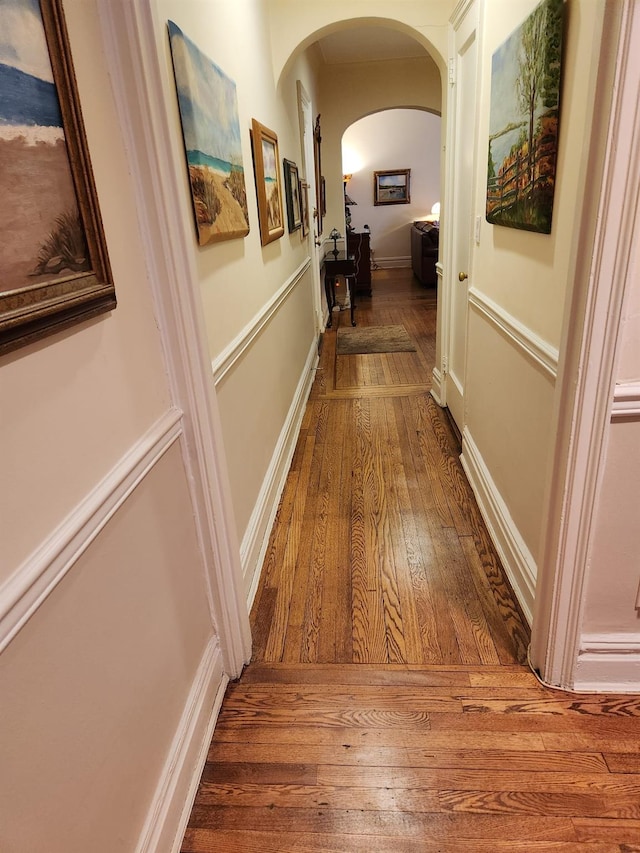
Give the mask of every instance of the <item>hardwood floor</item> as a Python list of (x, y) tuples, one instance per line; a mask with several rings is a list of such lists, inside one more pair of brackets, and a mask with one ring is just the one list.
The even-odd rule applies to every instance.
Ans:
[(629, 853), (640, 850), (640, 696), (581, 696), (543, 688), (526, 665), (528, 630), (488, 536), (458, 459), (459, 445), (447, 418), (427, 394), (435, 344), (435, 298), (403, 269), (375, 272), (372, 299), (359, 298), (357, 326), (403, 324), (417, 347), (412, 353), (336, 356), (336, 328), (349, 323), (344, 312), (324, 336), (321, 360), (278, 512), (252, 614), (254, 657), (239, 681), (228, 687), (182, 848), (183, 853), (320, 853), (435, 851), (578, 851)]

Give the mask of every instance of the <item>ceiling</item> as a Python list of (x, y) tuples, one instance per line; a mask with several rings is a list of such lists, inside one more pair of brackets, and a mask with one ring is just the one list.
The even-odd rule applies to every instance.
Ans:
[(324, 60), (328, 64), (337, 64), (349, 62), (364, 62), (376, 60), (402, 59), (425, 56), (426, 51), (416, 40), (398, 31), (383, 27), (357, 27), (357, 28), (342, 30), (319, 39), (318, 44)]

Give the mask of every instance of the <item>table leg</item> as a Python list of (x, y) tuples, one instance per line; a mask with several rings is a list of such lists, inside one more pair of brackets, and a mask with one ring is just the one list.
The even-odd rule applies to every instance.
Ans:
[(327, 328), (331, 328), (332, 324), (333, 308), (336, 302), (335, 295), (335, 278), (325, 273), (325, 292), (329, 315), (327, 326)]
[(346, 276), (346, 281), (348, 285), (349, 292), (350, 308), (350, 313), (351, 325), (354, 326), (357, 324), (354, 318), (355, 303), (354, 298), (354, 276)]

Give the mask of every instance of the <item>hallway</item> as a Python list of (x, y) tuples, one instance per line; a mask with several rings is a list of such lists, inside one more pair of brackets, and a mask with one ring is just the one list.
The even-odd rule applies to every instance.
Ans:
[(446, 416), (427, 393), (435, 351), (435, 293), (418, 285), (409, 270), (377, 270), (372, 299), (358, 299), (357, 327), (403, 324), (416, 348), (413, 352), (336, 356), (336, 329), (349, 327), (346, 311), (324, 336), (320, 363), (272, 534), (252, 612), (253, 660), (238, 682), (229, 685), (182, 848), (183, 853), (333, 851), (624, 851), (640, 850), (639, 697), (583, 697), (544, 689), (525, 664), (529, 632), (502, 569), (458, 460), (459, 442)]

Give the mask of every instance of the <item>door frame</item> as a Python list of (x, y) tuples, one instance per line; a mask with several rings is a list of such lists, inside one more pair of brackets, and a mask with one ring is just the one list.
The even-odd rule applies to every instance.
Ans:
[(219, 644), (225, 673), (230, 679), (238, 677), (251, 655), (251, 633), (247, 603), (244, 597), (240, 554), (223, 443), (221, 423), (214, 384), (192, 242), (182, 211), (182, 194), (170, 144), (172, 134), (164, 104), (162, 76), (157, 50), (156, 31), (159, 26), (151, 0), (131, 4), (97, 0), (117, 111), (132, 164), (137, 206), (145, 212), (145, 221), (140, 223), (151, 292), (169, 380), (172, 404), (181, 410), (184, 433), (184, 459), (203, 562), (212, 628)]
[[(436, 363), (432, 372), (432, 395), (441, 407), (448, 407), (448, 392), (450, 385), (449, 366), (451, 361), (453, 309), (453, 296), (457, 281), (454, 260), (455, 241), (453, 235), (457, 210), (455, 205), (456, 169), (455, 151), (458, 128), (457, 112), (459, 104), (459, 93), (456, 76), (457, 68), (456, 33), (463, 25), (471, 21), (477, 44), (475, 89), (476, 101), (480, 83), (478, 70), (481, 54), (481, 32), (480, 25), (482, 0), (461, 0), (450, 18), (448, 76), (443, 82), (443, 101), (446, 105), (445, 156), (441, 219), (441, 263), (437, 264), (438, 282), (438, 301), (436, 343)], [(470, 271), (473, 266), (473, 245), (470, 245)], [(473, 166), (472, 186), (475, 186), (476, 159)], [(474, 123), (474, 133), (477, 133), (477, 119)], [(472, 198), (471, 208), (473, 212), (475, 199)], [(463, 423), (457, 426), (462, 432)], [(473, 144), (476, 151), (475, 136)]]
[[(597, 94), (589, 150), (589, 174), (602, 175), (600, 188), (586, 200), (579, 227), (577, 265), (565, 315), (553, 429), (556, 439), (545, 503), (547, 510), (543, 531), (531, 644), (531, 664), (546, 683), (572, 690), (577, 680), (586, 587), (601, 480), (614, 401), (618, 333), (628, 292), (639, 287), (633, 276), (633, 252), (637, 244), (636, 225), (640, 204), (640, 167), (636, 156), (640, 140), (640, 111), (637, 104), (640, 87), (640, 58), (632, 48), (640, 38), (640, 8), (634, 0), (624, 0), (618, 15), (605, 16)], [(601, 127), (607, 128), (604, 144)]]

